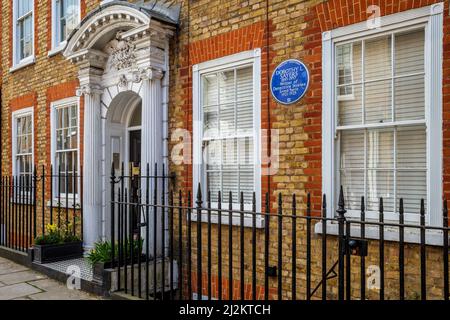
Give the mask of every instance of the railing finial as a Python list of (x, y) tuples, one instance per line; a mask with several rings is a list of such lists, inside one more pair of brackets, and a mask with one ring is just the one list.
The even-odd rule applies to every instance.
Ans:
[[(443, 202), (443, 212), (444, 226), (447, 227), (448, 225), (448, 210), (447, 199), (444, 199)], [(447, 222), (447, 225), (444, 223)]]
[(340, 188), (340, 189), (338, 205), (338, 209), (336, 211), (341, 219), (342, 219), (347, 211), (345, 208), (345, 203), (343, 189), (342, 184)]
[(203, 201), (202, 200), (202, 194), (201, 185), (202, 184), (198, 183), (197, 194), (197, 200), (196, 202), (199, 207), (201, 206)]

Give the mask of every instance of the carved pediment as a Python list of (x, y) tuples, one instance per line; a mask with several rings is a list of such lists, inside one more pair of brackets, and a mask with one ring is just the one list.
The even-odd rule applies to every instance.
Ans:
[(104, 49), (104, 52), (110, 56), (106, 69), (109, 70), (113, 69), (117, 71), (124, 69), (131, 68), (136, 65), (136, 58), (135, 45), (129, 40), (124, 40), (120, 39), (120, 33), (118, 33), (115, 39), (109, 42)]

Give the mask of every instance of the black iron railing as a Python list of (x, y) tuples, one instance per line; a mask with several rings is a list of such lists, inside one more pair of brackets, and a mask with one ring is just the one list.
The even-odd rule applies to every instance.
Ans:
[(118, 257), (113, 257), (113, 266), (118, 273), (116, 288), (145, 299), (214, 299), (223, 300), (264, 299), (324, 299), (381, 299), (449, 299), (448, 254), (448, 218), (447, 201), (443, 202), (442, 227), (426, 225), (424, 200), (418, 199), (420, 206), (420, 224), (405, 223), (403, 198), (399, 202), (398, 221), (385, 221), (383, 199), (379, 199), (378, 219), (366, 219), (365, 199), (361, 197), (360, 218), (347, 218), (342, 187), (335, 215), (327, 215), (326, 195), (322, 195), (321, 212), (312, 212), (312, 197), (306, 193), (302, 197), (277, 195), (275, 204), (267, 193), (262, 204), (263, 212), (258, 212), (255, 192), (248, 201), (241, 191), (238, 203), (233, 205), (233, 193), (217, 193), (217, 203), (213, 204), (210, 191), (204, 196), (199, 185), (194, 202), (190, 190), (172, 190), (169, 177), (164, 168), (159, 172), (156, 165), (152, 174), (148, 165), (145, 173), (139, 175), (111, 174), (111, 241), (118, 246)]
[(63, 226), (67, 230), (82, 237), (83, 212), (82, 189), (83, 182), (82, 175), (75, 170), (63, 170), (59, 167), (56, 173), (52, 166), (47, 171), (43, 165), (38, 171), (35, 167), (32, 174), (19, 176), (2, 176), (0, 183), (0, 246), (7, 247), (19, 251), (26, 252), (33, 244), (36, 237), (45, 234), (48, 224), (54, 224), (58, 227)]

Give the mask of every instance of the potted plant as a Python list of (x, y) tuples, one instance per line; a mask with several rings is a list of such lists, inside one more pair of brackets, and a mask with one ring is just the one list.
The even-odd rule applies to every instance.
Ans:
[[(94, 244), (94, 248), (91, 250), (87, 256), (88, 261), (89, 261), (93, 268), (93, 277), (95, 281), (102, 282), (105, 276), (104, 270), (112, 268), (112, 245), (110, 241), (102, 241)], [(121, 252), (122, 258), (120, 261), (121, 266), (125, 265), (125, 261), (129, 264), (131, 260), (130, 243), (128, 239), (123, 242)], [(134, 262), (138, 261), (136, 256), (141, 255), (142, 260), (143, 259), (142, 255), (142, 249), (143, 239), (138, 239), (133, 241), (132, 246), (133, 250)], [(116, 241), (114, 248), (114, 265), (119, 266), (119, 245)], [(126, 251), (126, 257), (124, 256)]]
[(34, 250), (34, 261), (41, 263), (52, 262), (65, 259), (82, 257), (83, 252), (82, 241), (80, 237), (70, 231), (72, 228), (70, 223), (60, 227), (55, 224), (47, 224), (47, 233), (39, 236), (35, 239)]

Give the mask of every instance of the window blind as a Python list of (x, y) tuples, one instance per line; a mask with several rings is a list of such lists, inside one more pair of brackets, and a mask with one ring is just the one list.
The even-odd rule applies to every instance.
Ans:
[(253, 66), (246, 66), (203, 75), (201, 80), (202, 86), (203, 136), (203, 152), (206, 186), (211, 193), (212, 201), (217, 201), (218, 191), (222, 192), (224, 202), (228, 202), (228, 193), (232, 191), (234, 203), (239, 202), (240, 192), (244, 193), (245, 203), (251, 203), (254, 186), (254, 169), (253, 94)]
[[(337, 121), (340, 157), (339, 174), (340, 183), (344, 188), (347, 205), (350, 210), (359, 210), (361, 197), (365, 195), (367, 211), (379, 211), (379, 198), (383, 196), (385, 212), (398, 212), (399, 199), (404, 198), (405, 213), (418, 214), (420, 209), (420, 199), (426, 199), (427, 193), (426, 133), (425, 112), (424, 29), (386, 35), (379, 37), (360, 40), (341, 46), (352, 46), (352, 50), (341, 51), (338, 44), (336, 52), (345, 52), (352, 56), (344, 59), (340, 56), (339, 61), (347, 61), (351, 64), (345, 67), (352, 72), (352, 82), (337, 81), (337, 93), (342, 92), (341, 87), (351, 87), (352, 96), (342, 100), (337, 99), (338, 115)], [(383, 126), (378, 128), (374, 124)]]

